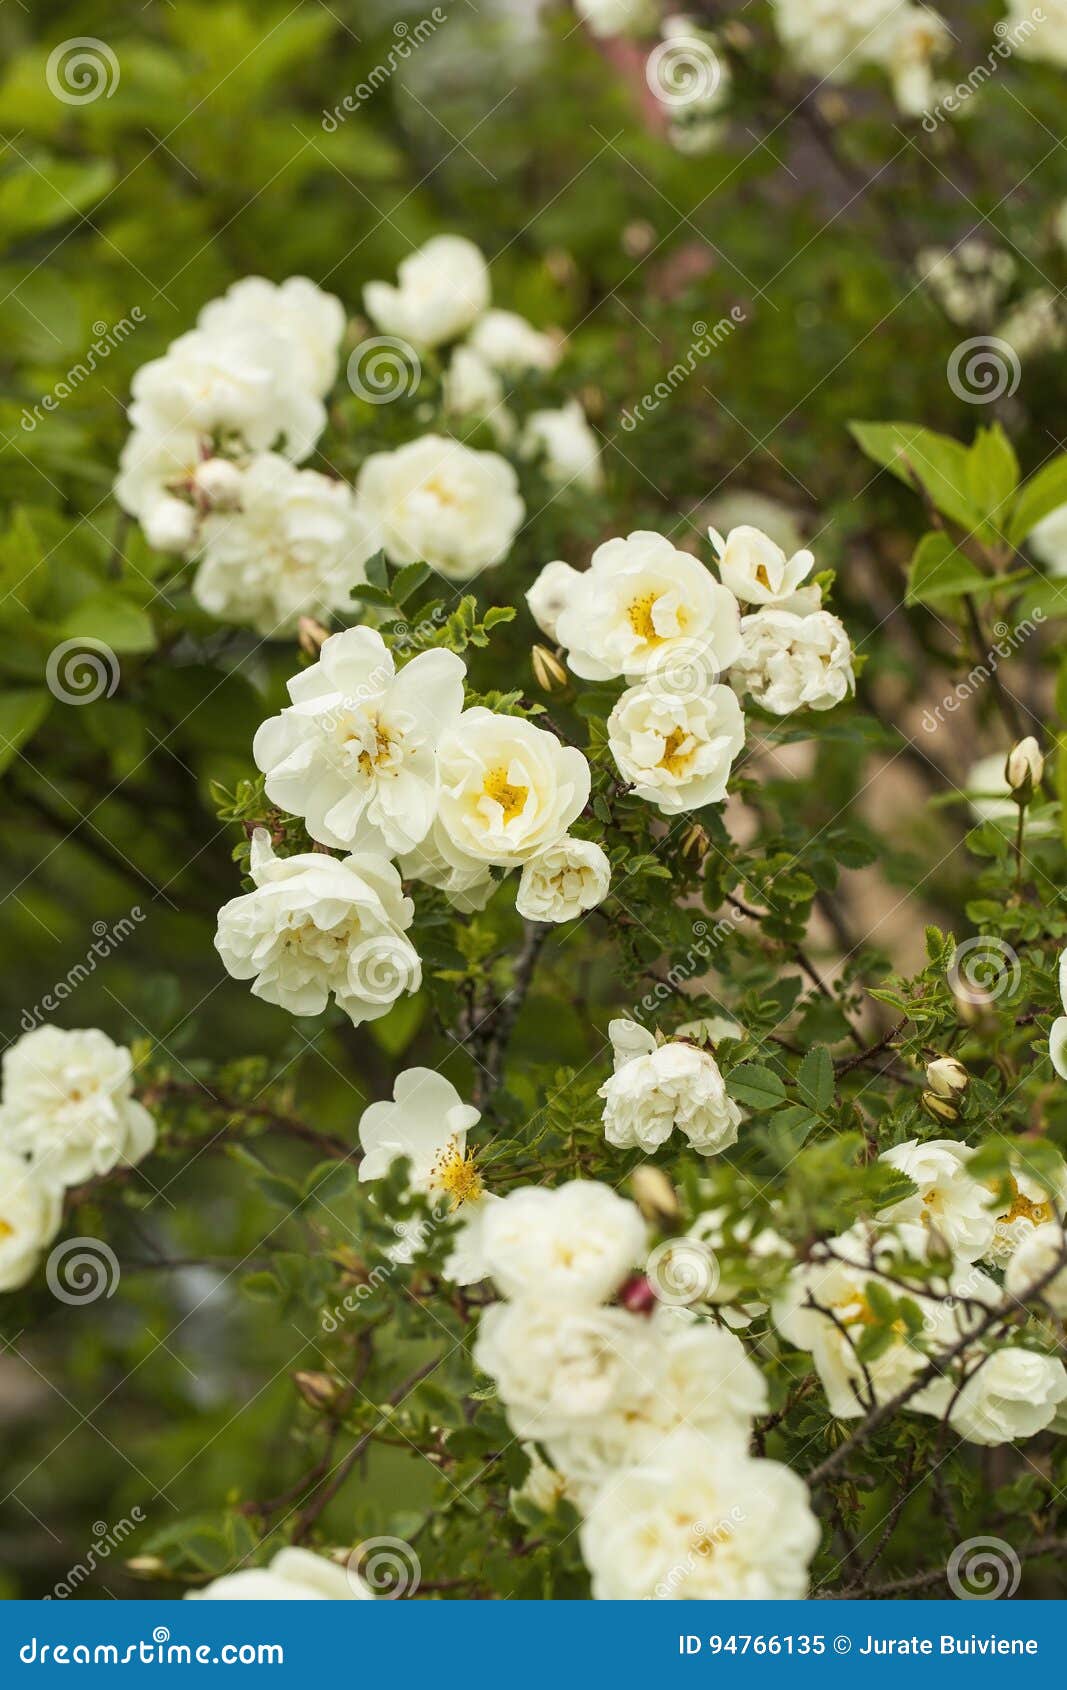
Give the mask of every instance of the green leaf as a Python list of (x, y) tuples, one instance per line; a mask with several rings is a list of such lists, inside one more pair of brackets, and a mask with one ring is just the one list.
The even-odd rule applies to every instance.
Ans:
[(45, 689), (0, 691), (0, 774), (7, 768), (22, 745), (31, 738), (52, 707), (53, 698)]
[(947, 436), (909, 423), (852, 423), (849, 430), (865, 453), (911, 487), (919, 480), (938, 511), (969, 531), (982, 524), (983, 514), (974, 507), (970, 492), (969, 449)]
[(1008, 508), (1019, 482), (1019, 463), (1013, 448), (999, 423), (990, 428), (979, 428), (968, 454), (968, 495), (974, 506), (998, 528), (1004, 528)]
[(427, 579), (431, 572), (427, 563), (415, 562), (402, 568), (395, 577), (392, 583), (392, 594), (394, 602), (401, 607)]
[(786, 1092), (782, 1080), (770, 1069), (759, 1064), (742, 1064), (731, 1072), (728, 1078), (728, 1090), (738, 1101), (758, 1109), (774, 1109), (786, 1098)]
[(832, 1104), (834, 1095), (834, 1075), (833, 1064), (827, 1049), (822, 1046), (815, 1046), (807, 1053), (800, 1064), (797, 1075), (797, 1084), (802, 1096), (818, 1114), (825, 1114)]
[(1025, 484), (1020, 492), (1007, 536), (1014, 545), (1021, 544), (1043, 518), (1067, 502), (1067, 454), (1060, 454), (1042, 467)]
[(155, 648), (156, 638), (151, 619), (145, 610), (117, 590), (106, 590), (83, 599), (61, 624), (61, 634), (67, 638), (82, 638), (100, 641), (117, 654), (132, 654), (148, 652)]
[(908, 576), (907, 604), (934, 603), (983, 589), (989, 580), (959, 552), (947, 534), (935, 529), (924, 536), (913, 555)]

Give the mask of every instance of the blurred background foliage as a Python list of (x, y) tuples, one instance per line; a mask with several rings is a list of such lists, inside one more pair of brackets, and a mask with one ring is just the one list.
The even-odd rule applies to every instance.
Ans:
[[(137, 909), (144, 917), (56, 1017), (67, 1025), (99, 1025), (178, 1075), (200, 1060), (230, 1063), (232, 1087), (299, 1093), (302, 1115), (351, 1142), (363, 1103), (387, 1091), (394, 1065), (448, 1056), (422, 999), (355, 1035), (332, 1021), (298, 1025), (223, 977), (212, 944), (216, 908), (237, 890), (233, 830), (219, 824), (211, 786), (248, 776), (253, 729), (280, 699), (294, 650), (215, 623), (191, 601), (187, 573), (148, 547), (111, 498), (131, 377), (238, 276), (305, 274), (344, 300), (358, 344), (362, 286), (446, 228), (474, 238), (490, 258), (495, 301), (570, 334), (566, 363), (548, 385), (558, 401), (577, 391), (603, 441), (605, 492), (552, 499), (533, 466), (522, 469), (530, 517), (507, 564), (477, 583), (481, 604), (513, 603), (549, 557), (583, 562), (599, 538), (647, 525), (694, 544), (711, 500), (751, 488), (785, 502), (837, 581), (835, 605), (868, 663), (860, 687), (872, 719), (826, 733), (792, 800), (796, 828), (813, 832), (865, 794), (879, 766), (895, 771), (867, 818), (882, 837), (878, 884), (856, 875), (857, 923), (892, 906), (930, 863), (920, 897), (881, 926), (875, 942), (903, 966), (921, 960), (923, 919), (957, 926), (972, 885), (952, 849), (966, 819), (961, 805), (925, 809), (932, 792), (957, 792), (977, 754), (1005, 744), (988, 695), (917, 753), (898, 737), (944, 689), (931, 663), (965, 656), (933, 610), (902, 611), (904, 567), (922, 523), (914, 498), (863, 458), (846, 428), (852, 418), (908, 418), (969, 440), (977, 417), (944, 379), (960, 331), (918, 279), (919, 251), (977, 233), (1015, 258), (1015, 292), (1067, 283), (1054, 217), (1067, 192), (1062, 73), (1041, 65), (1004, 65), (967, 118), (928, 132), (896, 115), (876, 75), (809, 100), (772, 39), (766, 5), (694, 7), (723, 25), (734, 81), (728, 126), (712, 152), (688, 158), (668, 145), (636, 60), (598, 48), (564, 5), (464, 3), (357, 110), (330, 117), (424, 12), (374, 0), (90, 5), (0, 5), (0, 808), (3, 1043), (102, 933)], [(41, 1323), (22, 1360), (0, 1357), (5, 1480), (0, 1508), (0, 1575), (6, 1595), (42, 1595), (89, 1546), (92, 1521), (115, 1522), (142, 1507), (148, 1536), (202, 1509), (216, 1560), (221, 1505), (283, 1487), (292, 1462), (292, 1369), (316, 1365), (313, 1319), (300, 1303), (274, 1318), (226, 1282), (226, 1265), (255, 1250), (274, 1213), (246, 1165), (195, 1154), (157, 1167), (150, 1230), (129, 1205), (99, 1221), (125, 1264), (117, 1298), (80, 1311), (28, 1290), (6, 1332)], [(602, 1023), (616, 996), (610, 960), (592, 944), (578, 966), (558, 955), (523, 1009), (517, 1066), (584, 1061), (591, 1047), (580, 1018), (558, 1014), (561, 985)], [(1023, 393), (997, 407), (1027, 473), (1062, 446), (1063, 351), (1028, 359)], [(351, 476), (365, 453), (418, 431), (424, 397), (372, 408), (344, 391), (312, 466)], [(426, 1501), (421, 1465), (385, 1448), (358, 1493), (342, 1498), (340, 1532), (379, 1530)], [(64, 637), (102, 638), (122, 660), (117, 693), (81, 707), (55, 700), (45, 684), (47, 657)], [(51, 48), (76, 36), (105, 37), (122, 73), (108, 96), (80, 106), (57, 101), (44, 74)], [(536, 633), (523, 608), (511, 634), (472, 659), (477, 686), (532, 688), (527, 650)], [(648, 419), (627, 430), (618, 419), (732, 309), (741, 317)], [(997, 5), (945, 4), (964, 70), (985, 53)], [(1026, 702), (1043, 714), (1051, 682), (1036, 643), (1026, 658)], [(131, 319), (135, 325), (84, 378), (71, 376), (94, 338)], [(136, 1588), (114, 1558), (84, 1593), (128, 1595)], [(70, 393), (29, 428), (25, 417), (63, 382)], [(485, 944), (514, 936), (505, 910)], [(157, 1258), (194, 1264), (174, 1274), (152, 1271)]]

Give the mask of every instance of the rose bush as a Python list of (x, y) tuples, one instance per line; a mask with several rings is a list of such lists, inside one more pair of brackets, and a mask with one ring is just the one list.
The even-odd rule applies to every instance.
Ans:
[[(1067, 667), (1065, 647), (1067, 173), (1048, 143), (1063, 104), (1063, 8), (775, 1), (472, 7), (433, 26), (386, 3), (272, 10), (183, 0), (158, 17), (121, 3), (99, 42), (75, 0), (59, 0), (43, 24), (9, 19), (0, 103), (4, 358), (0, 690), (5, 970), (0, 1148), (0, 1408), (5, 1444), (5, 1595), (175, 1593), (213, 1599), (959, 1596), (959, 1546), (995, 1537), (1007, 1584), (1054, 1595), (1067, 1544), (1067, 1163)], [(133, 1521), (120, 1557), (75, 1579), (97, 1525)]]

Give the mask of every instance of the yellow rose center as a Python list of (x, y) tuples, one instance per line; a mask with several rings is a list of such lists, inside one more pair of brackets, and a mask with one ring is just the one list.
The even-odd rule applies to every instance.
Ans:
[(627, 614), (634, 633), (641, 639), (652, 642), (658, 638), (651, 614), (657, 597), (654, 593), (649, 593), (630, 602)]
[(14, 1235), (14, 1228), (0, 1216), (0, 1242)]
[(509, 822), (523, 812), (529, 790), (526, 786), (513, 785), (509, 782), (506, 769), (496, 768), (487, 774), (483, 787), (483, 794), (501, 807), (505, 822)]
[(682, 751), (682, 747), (688, 742), (689, 736), (683, 728), (674, 728), (666, 738), (660, 764), (671, 775), (679, 775), (683, 773), (692, 756), (692, 750)]
[(1035, 1226), (1053, 1219), (1052, 1205), (1047, 1201), (1033, 1200), (1026, 1196), (1019, 1188), (1017, 1182), (1012, 1180), (1013, 1196), (1009, 1209), (999, 1217), (1000, 1224), (1009, 1224), (1018, 1219), (1024, 1218), (1032, 1222)]
[[(392, 740), (388, 731), (378, 719), (374, 722), (375, 744), (373, 751), (365, 749), (360, 752), (357, 759), (360, 767), (365, 775), (369, 775), (389, 756), (392, 746)], [(358, 739), (360, 735), (352, 734), (348, 736), (350, 741)]]
[(430, 477), (424, 484), (423, 490), (431, 495), (442, 505), (448, 507), (458, 507), (459, 501), (454, 488), (446, 484), (440, 477), (435, 475)]
[(771, 584), (766, 567), (761, 561), (756, 567), (754, 574), (757, 582), (767, 590), (771, 590)]
[(473, 1153), (465, 1154), (460, 1148), (456, 1138), (452, 1137), (439, 1155), (431, 1171), (431, 1185), (435, 1190), (449, 1199), (452, 1207), (456, 1208), (464, 1203), (475, 1202), (482, 1196), (484, 1188), (481, 1178), (476, 1168)]

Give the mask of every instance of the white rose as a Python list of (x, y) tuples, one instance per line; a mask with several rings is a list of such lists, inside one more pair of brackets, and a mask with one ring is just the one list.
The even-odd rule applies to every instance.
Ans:
[(955, 1380), (941, 1380), (929, 1399), (927, 1411), (940, 1416), (948, 1410), (949, 1423), (959, 1436), (973, 1443), (991, 1446), (1032, 1437), (1050, 1425), (1060, 1404), (1067, 1399), (1067, 1371), (1060, 1360), (1019, 1346), (1003, 1346), (984, 1359), (971, 1355), (964, 1361), (969, 1373), (961, 1387)]
[(804, 707), (820, 711), (833, 707), (855, 691), (849, 638), (840, 620), (825, 610), (802, 616), (783, 609), (768, 608), (744, 617), (741, 624), (743, 646), (731, 674), (740, 690), (751, 695), (763, 708), (782, 716)]
[(743, 604), (774, 605), (791, 597), (806, 579), (814, 565), (814, 556), (809, 550), (798, 550), (790, 557), (767, 535), (749, 524), (731, 528), (725, 539), (715, 528), (709, 528), (709, 535), (719, 554), (719, 572), (722, 581)]
[(322, 853), (302, 853), (286, 858), (275, 857), (266, 829), (257, 829), (253, 837), (250, 870), (256, 889), (233, 899), (220, 910), (215, 943), (226, 969), (235, 979), (253, 979), (252, 993), (301, 1017), (321, 1014), (331, 995), (356, 1026), (384, 1015), (400, 995), (417, 990), (421, 982), (420, 958), (405, 935), (415, 913), (411, 900), (403, 896), (399, 873), (384, 857), (369, 854), (351, 855), (342, 861)]
[(588, 801), (590, 786), (589, 766), (581, 750), (562, 745), (554, 735), (523, 718), (501, 715), (480, 707), (465, 711), (455, 729), (443, 737), (438, 746), (439, 820), (453, 845), (468, 858), (505, 867), (519, 866), (561, 839)]
[(263, 1568), (243, 1568), (212, 1581), (202, 1589), (186, 1592), (186, 1599), (235, 1600), (354, 1599), (374, 1599), (373, 1593), (354, 1570), (341, 1567), (319, 1555), (298, 1547), (290, 1546), (278, 1551), (268, 1566)]
[(559, 841), (528, 861), (523, 867), (516, 899), (516, 911), (527, 920), (558, 923), (570, 920), (601, 903), (608, 894), (611, 876), (610, 863), (606, 854), (598, 844), (566, 835)]
[(749, 1440), (753, 1417), (767, 1408), (767, 1384), (736, 1336), (711, 1320), (691, 1321), (672, 1309), (660, 1309), (652, 1316), (651, 1327), (654, 1340), (653, 1371), (639, 1395), (609, 1409), (591, 1425), (574, 1429), (547, 1440), (552, 1461), (567, 1475), (580, 1505), (587, 1506), (598, 1483), (610, 1482), (619, 1469), (654, 1458), (664, 1437), (683, 1426), (715, 1436), (725, 1433)]
[(599, 680), (624, 676), (632, 680), (659, 671), (670, 676), (672, 663), (691, 667), (704, 663), (709, 681), (733, 662), (741, 648), (738, 601), (696, 558), (675, 548), (666, 538), (653, 532), (641, 531), (605, 542), (594, 552), (589, 569), (577, 577), (557, 621), (557, 638), (568, 651), (568, 666), (581, 678)]
[(290, 707), (261, 725), (253, 742), (253, 759), (264, 774), (266, 795), (283, 810), (305, 819), (310, 837), (333, 848), (382, 850), (388, 854), (410, 850), (424, 838), (432, 825), (437, 805), (436, 745), (440, 736), (458, 723), (463, 707), (464, 660), (449, 651), (431, 650), (416, 656), (397, 672), (393, 655), (379, 633), (363, 626), (334, 634), (322, 644), (318, 661), (289, 680)]
[[(1030, 0), (1008, 0), (1007, 37), (1021, 56), (1045, 61), (1067, 67), (1067, 0), (1043, 0), (1040, 6), (1035, 7)], [(1018, 33), (1021, 25), (1026, 25), (1026, 33)]]
[[(1007, 1264), (1004, 1280), (1005, 1291), (1014, 1298), (1023, 1298), (1032, 1286), (1049, 1273), (1063, 1256), (1066, 1241), (1063, 1226), (1056, 1222), (1047, 1222), (1035, 1227), (1021, 1240)], [(1037, 1295), (1061, 1318), (1067, 1316), (1067, 1265), (1064, 1265)]]
[(576, 0), (576, 10), (594, 35), (601, 37), (632, 33), (637, 34), (653, 28), (656, 22), (656, 8), (652, 0)]
[(637, 795), (669, 816), (719, 802), (725, 797), (731, 766), (745, 743), (745, 722), (735, 694), (725, 685), (711, 685), (705, 692), (683, 695), (666, 690), (665, 686), (654, 681), (625, 691), (612, 710), (608, 723), (609, 747), (622, 779), (633, 786)]
[(1050, 1058), (1053, 1066), (1060, 1078), (1067, 1079), (1067, 948), (1061, 954), (1058, 966), (1058, 978), (1061, 1001), (1064, 1013), (1054, 1021), (1050, 1030), (1049, 1041)]
[(240, 503), (243, 487), (242, 471), (234, 461), (218, 457), (211, 457), (198, 464), (192, 477), (196, 493), (210, 506), (217, 510), (235, 509)]
[(458, 910), (469, 913), (483, 909), (495, 891), (498, 884), (488, 863), (459, 850), (437, 817), (423, 841), (398, 857), (398, 866), (405, 879), (415, 879), (442, 891), (447, 900)]
[(507, 310), (491, 309), (476, 323), (469, 336), (467, 344), (485, 362), (503, 375), (516, 376), (532, 370), (551, 371), (559, 362), (561, 344), (557, 335), (540, 331), (518, 314)]
[(1035, 1228), (1062, 1218), (1067, 1208), (1067, 1173), (1060, 1162), (1054, 1180), (1055, 1189), (1052, 1193), (1015, 1160), (1010, 1178), (1010, 1195), (1007, 1208), (997, 1214), (997, 1202), (992, 1201), (995, 1220), (993, 1240), (988, 1253), (990, 1258), (1001, 1265), (1005, 1265), (1019, 1245), (1028, 1239)]
[(224, 620), (246, 622), (267, 636), (290, 633), (302, 615), (326, 617), (336, 610), (352, 609), (351, 589), (365, 580), (365, 562), (378, 549), (379, 537), (346, 484), (309, 469), (298, 470), (277, 454), (266, 453), (253, 457), (241, 477), (238, 509), (209, 512), (200, 525), (200, 565), (193, 584), (193, 596), (204, 609)]
[(59, 1188), (46, 1184), (22, 1157), (0, 1147), (0, 1292), (14, 1289), (25, 1283), (35, 1272), (42, 1251), (51, 1243), (59, 1229), (62, 1217), (62, 1196)]
[(199, 516), (192, 499), (194, 478), (203, 459), (203, 438), (195, 429), (133, 428), (122, 448), (114, 491), (121, 508), (141, 522), (150, 545), (163, 551), (187, 554), (195, 540)]
[(561, 408), (535, 411), (528, 417), (520, 443), (522, 456), (540, 459), (545, 478), (555, 485), (568, 486), (573, 484), (588, 491), (597, 491), (604, 485), (599, 442), (578, 400), (570, 400)]
[(284, 340), (291, 347), (301, 381), (318, 397), (324, 397), (336, 379), (340, 346), (346, 327), (346, 313), (339, 299), (323, 291), (306, 277), (294, 276), (277, 285), (259, 276), (249, 276), (231, 285), (225, 295), (208, 303), (199, 313), (198, 328), (225, 336), (252, 324), (260, 325)]
[(324, 404), (301, 379), (300, 363), (286, 339), (256, 323), (222, 333), (196, 329), (175, 339), (162, 357), (141, 367), (132, 380), (129, 419), (131, 426), (154, 437), (193, 432), (207, 443), (219, 435), (226, 444), (263, 452), (277, 445), (287, 458), (299, 463), (310, 453), (326, 423)]
[(1052, 576), (1058, 578), (1067, 575), (1067, 504), (1063, 504), (1041, 519), (1030, 532), (1026, 543), (1037, 559), (1046, 566)]
[(643, 1463), (618, 1473), (595, 1497), (581, 1529), (581, 1551), (591, 1573), (594, 1598), (603, 1600), (690, 1599), (729, 1600), (804, 1599), (808, 1590), (808, 1568), (821, 1534), (803, 1479), (779, 1463), (750, 1457), (740, 1435), (706, 1435), (683, 1428), (662, 1441)]
[(525, 596), (531, 615), (543, 633), (554, 643), (557, 639), (557, 626), (559, 617), (567, 604), (571, 593), (582, 578), (579, 572), (563, 561), (553, 561), (543, 567), (536, 580)]
[(1020, 358), (1061, 350), (1067, 342), (1067, 327), (1064, 322), (1059, 296), (1050, 288), (1036, 288), (1029, 291), (997, 326), (995, 335), (1007, 342)]
[[(966, 777), (966, 792), (971, 809), (978, 820), (997, 824), (1014, 839), (1020, 810), (1012, 797), (1005, 771), (1005, 752), (997, 751), (981, 758), (970, 767)], [(1025, 819), (1026, 836), (1039, 836), (1054, 833), (1057, 827), (1055, 819), (1039, 815), (1028, 808)]]
[(68, 1186), (107, 1173), (117, 1165), (134, 1166), (144, 1158), (155, 1144), (156, 1128), (148, 1111), (132, 1096), (132, 1054), (98, 1029), (70, 1030), (41, 1025), (8, 1047), (3, 1057), (3, 1102), (0, 1106), (0, 1141), (7, 1150), (27, 1156), (49, 1184)]
[(880, 1160), (904, 1174), (918, 1186), (916, 1194), (882, 1210), (878, 1219), (893, 1227), (905, 1250), (921, 1261), (933, 1245), (968, 1264), (986, 1255), (993, 1241), (995, 1225), (988, 1187), (966, 1173), (971, 1150), (950, 1140), (920, 1141), (913, 1139), (883, 1153)]
[(489, 273), (483, 255), (475, 244), (461, 236), (443, 235), (433, 238), (399, 264), (397, 286), (375, 280), (364, 287), (364, 305), (374, 321), (386, 333), (405, 338), (418, 348), (431, 348), (461, 335), (488, 308), (490, 297)]
[(923, 5), (903, 6), (883, 49), (882, 61), (889, 74), (894, 97), (899, 110), (907, 116), (920, 117), (936, 102), (936, 90), (932, 66), (934, 61), (944, 55), (954, 37), (938, 13)]
[(631, 1399), (653, 1371), (654, 1343), (645, 1320), (619, 1308), (573, 1307), (526, 1298), (516, 1302), (495, 1304), (482, 1314), (473, 1353), (477, 1366), (494, 1380), (516, 1436), (541, 1440), (593, 1423), (616, 1404)]
[(473, 450), (453, 440), (431, 434), (393, 451), (374, 454), (365, 461), (358, 478), (357, 493), (362, 508), (382, 534), (385, 549), (393, 564), (425, 561), (449, 579), (466, 580), (505, 557), (526, 514), (513, 467), (495, 453)]
[(597, 1093), (605, 1102), (603, 1120), (607, 1142), (619, 1148), (638, 1146), (650, 1153), (662, 1145), (677, 1127), (698, 1152), (711, 1156), (736, 1143), (742, 1111), (728, 1095), (718, 1066), (709, 1052), (675, 1040), (658, 1046), (652, 1034), (634, 1022), (619, 1018), (608, 1025), (614, 1050), (615, 1072)]
[(520, 1187), (495, 1205), (483, 1224), (482, 1245), (487, 1268), (503, 1297), (528, 1297), (575, 1307), (609, 1299), (647, 1249), (647, 1228), (635, 1204), (620, 1197), (604, 1183), (578, 1179), (552, 1190), (536, 1186)]
[(197, 519), (194, 507), (180, 499), (165, 494), (145, 502), (141, 515), (141, 520), (146, 540), (151, 547), (162, 552), (183, 555), (192, 550), (197, 534)]
[(446, 408), (454, 415), (462, 417), (471, 416), (489, 419), (502, 440), (507, 438), (515, 425), (504, 407), (504, 388), (500, 377), (480, 355), (463, 344), (454, 349), (444, 378), (443, 389)]
[(364, 1111), (359, 1123), (359, 1139), (364, 1152), (359, 1169), (359, 1180), (378, 1180), (387, 1174), (394, 1161), (405, 1157), (409, 1163), (409, 1180), (412, 1190), (436, 1197), (444, 1197), (456, 1204), (478, 1199), (482, 1192), (481, 1181), (466, 1150), (467, 1133), (481, 1118), (477, 1108), (464, 1102), (452, 1084), (439, 1072), (419, 1067), (403, 1071), (394, 1082), (393, 1101), (374, 1102)]

